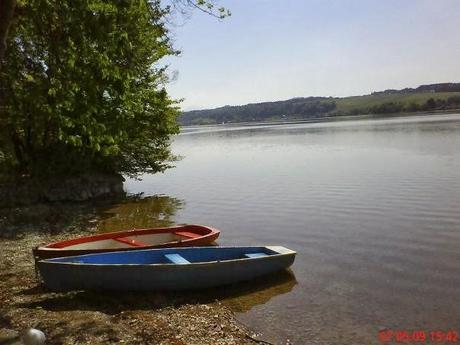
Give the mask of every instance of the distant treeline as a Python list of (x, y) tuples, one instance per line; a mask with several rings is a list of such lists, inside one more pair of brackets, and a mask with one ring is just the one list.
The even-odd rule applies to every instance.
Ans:
[(414, 101), (407, 104), (400, 102), (386, 102), (366, 108), (356, 108), (344, 113), (337, 112), (333, 115), (347, 115), (370, 114), (387, 114), (409, 112), (415, 112), (437, 110), (443, 110), (459, 108), (460, 106), (460, 95), (448, 97), (447, 99), (434, 98), (432, 97), (422, 103), (418, 103)]
[(226, 106), (214, 109), (183, 112), (179, 120), (184, 125), (195, 125), (263, 121), (288, 120), (295, 120), (337, 116), (365, 114), (385, 114), (441, 110), (460, 108), (460, 83), (445, 83), (443, 84), (423, 85), (414, 89), (410, 88), (402, 90), (388, 90), (381, 92), (375, 92), (370, 95), (343, 98), (321, 97), (296, 98), (283, 101), (256, 103), (239, 106)]
[(207, 110), (190, 111), (182, 114), (180, 121), (183, 125), (194, 124), (209, 124), (233, 122), (265, 121), (297, 116), (298, 117), (310, 117), (321, 116), (337, 108), (334, 99), (314, 97), (309, 98), (299, 98), (283, 101), (258, 103), (239, 106), (227, 106), (219, 108)]
[(434, 84), (422, 85), (416, 88), (405, 88), (400, 90), (390, 89), (385, 90), (377, 92), (373, 92), (372, 95), (377, 95), (400, 94), (416, 93), (433, 92), (460, 92), (460, 83), (437, 83), (439, 84)]

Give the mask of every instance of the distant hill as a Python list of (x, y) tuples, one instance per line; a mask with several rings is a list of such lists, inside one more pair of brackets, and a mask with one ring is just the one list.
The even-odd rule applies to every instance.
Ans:
[(282, 101), (255, 103), (238, 106), (226, 106), (213, 109), (188, 111), (181, 114), (179, 121), (182, 125), (195, 125), (229, 123), (261, 121), (293, 120), (310, 119), (337, 116), (365, 114), (384, 114), (453, 109), (460, 108), (460, 83), (437, 83), (439, 84), (422, 85), (416, 88), (407, 88), (400, 90), (391, 89), (373, 93), (369, 95), (339, 98), (335, 97), (315, 97), (295, 98)]
[(434, 84), (422, 85), (416, 88), (407, 88), (399, 90), (390, 89), (378, 92), (373, 92), (372, 95), (393, 94), (399, 94), (420, 93), (424, 93), (429, 92), (433, 93), (446, 92), (460, 92), (460, 83), (437, 83), (439, 84)]

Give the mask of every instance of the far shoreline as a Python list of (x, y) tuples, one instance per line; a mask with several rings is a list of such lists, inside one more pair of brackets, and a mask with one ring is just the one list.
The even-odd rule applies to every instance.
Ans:
[(387, 114), (372, 114), (350, 115), (342, 115), (330, 116), (306, 119), (291, 119), (281, 120), (265, 121), (261, 122), (257, 121), (235, 122), (228, 122), (219, 124), (185, 125), (181, 125), (181, 128), (206, 128), (217, 127), (248, 126), (280, 125), (315, 123), (320, 123), (348, 121), (358, 120), (385, 119), (410, 117), (423, 116), (432, 116), (441, 115), (460, 114), (460, 108), (455, 109), (420, 112), (410, 112)]

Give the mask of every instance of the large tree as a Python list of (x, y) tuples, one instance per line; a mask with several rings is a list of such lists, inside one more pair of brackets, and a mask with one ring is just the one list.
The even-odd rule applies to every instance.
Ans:
[(62, 1), (58, 0), (28, 0), (17, 4), (22, 14), (15, 17), (10, 27), (0, 73), (0, 165), (4, 170), (30, 176), (70, 175), (93, 171), (135, 175), (140, 173), (162, 171), (168, 167), (173, 157), (169, 149), (169, 136), (179, 131), (176, 122), (177, 103), (168, 96), (164, 87), (167, 78), (164, 68), (158, 63), (161, 58), (176, 53), (171, 47), (164, 21), (168, 10), (161, 6), (160, 1), (130, 0), (111, 1), (95, 0)]

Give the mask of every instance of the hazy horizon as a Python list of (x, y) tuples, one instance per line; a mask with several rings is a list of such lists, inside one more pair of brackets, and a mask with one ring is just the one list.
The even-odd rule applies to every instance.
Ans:
[(456, 36), (460, 23), (460, 2), (453, 0), (434, 1), (424, 0), (403, 2), (392, 0), (386, 2), (349, 0), (313, 1), (288, 0), (283, 2), (264, 0), (253, 0), (250, 5), (228, 0), (219, 3), (232, 11), (232, 16), (222, 21), (196, 11), (184, 25), (172, 28), (175, 38), (174, 47), (182, 51), (181, 57), (168, 59), (170, 73), (178, 72), (178, 78), (167, 87), (173, 98), (185, 98), (181, 105), (184, 111), (281, 100), (309, 96), (342, 97), (363, 95), (387, 89), (400, 89), (433, 83), (454, 82), (460, 80), (460, 45)]

